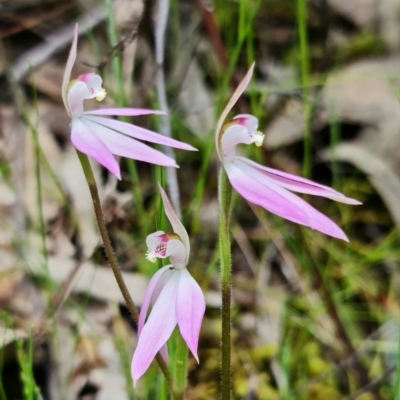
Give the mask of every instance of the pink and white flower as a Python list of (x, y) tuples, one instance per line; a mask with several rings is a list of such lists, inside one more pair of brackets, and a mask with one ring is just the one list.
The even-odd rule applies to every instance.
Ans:
[(143, 128), (107, 117), (112, 116), (133, 116), (151, 114), (164, 114), (163, 112), (146, 109), (120, 108), (97, 109), (84, 112), (83, 102), (87, 99), (95, 99), (101, 102), (106, 96), (106, 92), (102, 85), (102, 78), (94, 73), (85, 73), (70, 81), (71, 72), (77, 56), (77, 47), (78, 33), (76, 25), (74, 37), (63, 77), (62, 88), (62, 96), (65, 107), (71, 119), (71, 140), (76, 149), (92, 157), (120, 179), (120, 167), (114, 155), (116, 155), (169, 167), (177, 167), (175, 161), (161, 152), (154, 149), (134, 139), (137, 139), (191, 151), (197, 150), (189, 145)]
[(356, 200), (347, 197), (333, 189), (303, 178), (258, 164), (244, 157), (236, 155), (235, 151), (237, 144), (250, 144), (254, 143), (258, 146), (262, 145), (264, 136), (258, 129), (258, 119), (248, 114), (241, 114), (226, 122), (226, 118), (233, 107), (250, 82), (254, 68), (253, 64), (235, 91), (221, 115), (218, 121), (215, 136), (217, 152), (233, 188), (247, 200), (252, 203), (258, 205), (275, 214), (293, 222), (304, 225), (328, 235), (347, 241), (345, 233), (330, 219), (315, 209), (302, 199), (291, 192), (291, 191), (325, 197), (340, 202), (353, 205), (362, 204)]
[[(147, 288), (141, 309), (138, 324), (138, 343), (132, 360), (131, 369), (132, 376), (135, 384), (147, 369), (159, 351), (167, 362), (167, 352), (166, 343), (177, 324), (184, 340), (195, 358), (199, 362), (197, 351), (200, 329), (205, 310), (205, 299), (200, 287), (190, 274), (186, 268), (189, 259), (190, 245), (188, 234), (175, 212), (168, 198), (162, 188), (160, 187), (165, 212), (173, 228), (173, 233), (166, 233), (162, 231), (158, 231), (148, 236), (146, 242), (149, 249), (146, 256), (148, 260), (153, 262), (158, 258), (165, 258), (169, 257), (171, 264), (164, 266), (152, 277)], [(146, 320), (150, 305), (152, 308), (150, 314)]]

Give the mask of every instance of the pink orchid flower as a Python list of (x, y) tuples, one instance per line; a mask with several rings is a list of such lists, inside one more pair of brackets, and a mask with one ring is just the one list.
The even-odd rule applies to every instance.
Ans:
[[(177, 324), (181, 334), (196, 360), (199, 362), (197, 351), (200, 329), (205, 310), (205, 299), (200, 287), (187, 270), (190, 251), (190, 244), (187, 232), (175, 212), (167, 196), (161, 187), (160, 188), (165, 212), (173, 228), (173, 233), (166, 233), (162, 231), (158, 231), (148, 236), (146, 242), (148, 248), (147, 259), (153, 262), (158, 258), (164, 258), (169, 257), (171, 264), (164, 266), (152, 277), (146, 290), (138, 322), (138, 343), (132, 360), (131, 373), (135, 384), (148, 368), (151, 362), (159, 351), (166, 362), (168, 358), (167, 353), (166, 343)], [(150, 314), (146, 321), (150, 305), (152, 309)]]
[(83, 102), (87, 99), (95, 99), (101, 102), (106, 96), (106, 92), (102, 85), (102, 78), (94, 73), (85, 73), (70, 81), (71, 72), (77, 56), (78, 28), (76, 24), (74, 37), (63, 77), (62, 88), (62, 96), (65, 107), (71, 119), (71, 140), (74, 146), (81, 152), (93, 158), (105, 167), (119, 179), (121, 179), (119, 165), (113, 154), (133, 159), (170, 167), (177, 167), (175, 161), (161, 152), (154, 149), (136, 140), (138, 139), (186, 150), (197, 150), (189, 145), (153, 132), (149, 130), (107, 117), (108, 116), (133, 116), (151, 114), (164, 114), (164, 112), (146, 109), (120, 108), (97, 109), (84, 112)]
[(311, 206), (291, 191), (325, 197), (343, 203), (355, 205), (362, 204), (354, 199), (349, 198), (331, 188), (300, 177), (260, 165), (246, 158), (234, 154), (237, 144), (255, 144), (261, 147), (264, 136), (258, 129), (258, 120), (254, 116), (246, 114), (238, 115), (229, 121), (225, 122), (226, 117), (250, 82), (254, 68), (254, 62), (232, 96), (218, 120), (215, 136), (217, 152), (233, 188), (247, 200), (252, 203), (258, 205), (275, 214), (293, 222), (304, 225), (328, 235), (347, 241), (346, 235), (334, 222)]

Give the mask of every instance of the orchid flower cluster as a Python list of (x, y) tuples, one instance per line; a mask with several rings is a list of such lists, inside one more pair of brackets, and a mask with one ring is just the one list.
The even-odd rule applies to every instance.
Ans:
[[(187, 270), (190, 251), (190, 243), (188, 234), (173, 208), (166, 194), (160, 186), (165, 213), (172, 227), (172, 232), (157, 231), (147, 236), (147, 260), (153, 262), (157, 259), (169, 258), (170, 263), (159, 270), (150, 281), (143, 300), (138, 323), (138, 343), (132, 360), (131, 373), (135, 384), (147, 369), (158, 352), (167, 363), (168, 355), (166, 344), (176, 325), (194, 357), (199, 362), (197, 348), (202, 320), (205, 310), (205, 299), (200, 287)], [(236, 145), (243, 144), (261, 146), (264, 135), (258, 130), (258, 119), (248, 114), (240, 114), (227, 121), (229, 113), (250, 82), (254, 68), (253, 64), (227, 104), (217, 123), (215, 141), (217, 152), (232, 187), (249, 202), (260, 206), (268, 211), (297, 224), (304, 225), (336, 238), (347, 240), (346, 234), (335, 223), (292, 192), (311, 194), (354, 205), (360, 203), (330, 188), (296, 176), (261, 165), (236, 154)], [(85, 73), (70, 81), (70, 77), (77, 53), (77, 43), (78, 33), (76, 28), (62, 83), (62, 97), (67, 112), (71, 119), (71, 141), (77, 150), (96, 160), (120, 180), (122, 175), (115, 155), (169, 167), (177, 167), (175, 160), (137, 140), (141, 140), (190, 151), (197, 150), (189, 145), (137, 126), (110, 118), (110, 116), (134, 116), (150, 114), (162, 114), (162, 112), (146, 109), (122, 108), (107, 108), (84, 111), (83, 100), (94, 99), (100, 102), (107, 96), (102, 84), (102, 78), (94, 73)]]
[[(187, 270), (190, 252), (190, 246), (189, 237), (186, 230), (176, 214), (167, 196), (161, 187), (160, 188), (165, 213), (169, 220), (173, 229), (173, 233), (166, 233), (161, 230), (147, 236), (146, 243), (148, 247), (147, 259), (154, 263), (158, 257), (162, 259), (169, 257), (171, 263), (161, 268), (152, 278), (147, 288), (143, 302), (138, 323), (138, 334), (139, 340), (132, 361), (131, 370), (134, 384), (147, 369), (159, 350), (165, 361), (168, 360), (166, 343), (177, 324), (181, 334), (195, 358), (199, 361), (197, 353), (198, 342), (202, 319), (205, 311), (205, 299), (200, 287)], [(151, 313), (145, 324), (145, 321), (150, 304), (152, 308)]]

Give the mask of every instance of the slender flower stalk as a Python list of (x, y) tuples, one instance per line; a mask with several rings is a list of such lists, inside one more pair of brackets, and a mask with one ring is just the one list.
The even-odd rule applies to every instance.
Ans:
[(100, 233), (108, 260), (123, 296), (128, 309), (133, 319), (137, 322), (139, 318), (139, 315), (136, 307), (129, 293), (129, 291), (125, 283), (120, 269), (113, 250), (106, 226), (102, 210), (96, 182), (90, 164), (88, 157), (84, 154), (78, 151), (77, 153), (90, 191), (93, 202), (96, 218)]
[(231, 291), (231, 258), (229, 221), (232, 187), (248, 201), (262, 207), (271, 212), (288, 220), (311, 228), (336, 238), (348, 241), (344, 232), (330, 219), (315, 209), (302, 199), (292, 193), (292, 191), (326, 197), (343, 203), (355, 205), (360, 203), (356, 200), (347, 197), (331, 188), (316, 183), (309, 180), (258, 164), (244, 157), (236, 155), (236, 145), (241, 144), (254, 144), (261, 147), (264, 136), (258, 129), (258, 120), (254, 116), (247, 114), (236, 115), (233, 119), (226, 121), (229, 113), (250, 82), (254, 68), (253, 64), (233, 94), (218, 120), (215, 135), (216, 148), (223, 167), (220, 179), (219, 189), (220, 209), (220, 246), (221, 268), (220, 275), (222, 299), (222, 309), (221, 313), (222, 329), (221, 364), (222, 399), (227, 400), (231, 398), (230, 335), (231, 318), (230, 313)]
[(71, 81), (70, 77), (77, 54), (77, 45), (78, 33), (76, 25), (73, 41), (63, 77), (62, 90), (62, 96), (65, 107), (71, 119), (71, 140), (76, 149), (94, 159), (100, 163), (119, 179), (121, 179), (120, 168), (118, 163), (114, 156), (116, 155), (169, 167), (177, 167), (175, 161), (163, 153), (144, 144), (136, 139), (192, 151), (196, 149), (189, 145), (134, 125), (124, 122), (109, 118), (111, 116), (134, 116), (152, 114), (165, 114), (164, 112), (146, 109), (120, 108), (97, 109), (85, 111), (83, 105), (84, 100), (95, 99), (100, 102), (106, 97), (106, 92), (102, 85), (102, 78), (94, 73), (84, 73)]
[[(205, 299), (200, 287), (190, 274), (186, 268), (189, 260), (190, 246), (188, 234), (175, 212), (167, 196), (161, 187), (160, 188), (165, 212), (173, 229), (173, 233), (166, 233), (162, 231), (158, 231), (148, 236), (146, 242), (149, 249), (146, 256), (148, 260), (153, 262), (158, 258), (169, 258), (171, 263), (161, 268), (152, 278), (146, 290), (138, 322), (138, 343), (132, 361), (131, 372), (135, 384), (147, 369), (159, 350), (166, 363), (168, 359), (166, 343), (176, 326), (178, 326), (182, 337), (195, 358), (199, 362), (197, 351), (198, 342), (202, 319), (205, 311)], [(149, 316), (147, 317), (150, 306), (152, 308)]]
[(231, 247), (229, 226), (232, 197), (232, 187), (230, 184), (225, 171), (221, 169), (219, 181), (219, 197), (220, 209), (219, 232), (220, 260), (220, 276), (222, 303), (221, 310), (221, 334), (222, 338), (221, 343), (221, 398), (224, 400), (230, 399), (232, 387), (231, 380), (231, 274)]

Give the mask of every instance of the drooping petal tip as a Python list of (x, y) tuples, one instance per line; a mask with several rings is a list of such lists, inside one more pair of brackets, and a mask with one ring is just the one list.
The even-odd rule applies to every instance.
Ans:
[(132, 359), (131, 368), (132, 380), (137, 381), (143, 375), (158, 352), (167, 341), (171, 335), (177, 323), (176, 316), (173, 305), (176, 303), (177, 291), (180, 275), (177, 270), (176, 273), (171, 274), (169, 278), (165, 283), (157, 299), (154, 304), (150, 314), (140, 333), (138, 343)]
[(196, 360), (199, 364), (198, 352), (197, 351), (200, 332), (202, 320), (204, 316), (206, 305), (204, 295), (199, 285), (186, 269), (181, 271), (181, 277), (179, 282), (176, 306), (177, 322), (182, 336)]
[(301, 198), (291, 192), (278, 182), (273, 179), (268, 175), (263, 173), (262, 169), (258, 168), (258, 164), (249, 161), (240, 157), (236, 157), (233, 161), (225, 164), (224, 166), (230, 181), (235, 190), (251, 203), (258, 205), (275, 214), (283, 218), (301, 225), (306, 226), (325, 234), (348, 242), (348, 239), (341, 228), (329, 218), (314, 208)]

